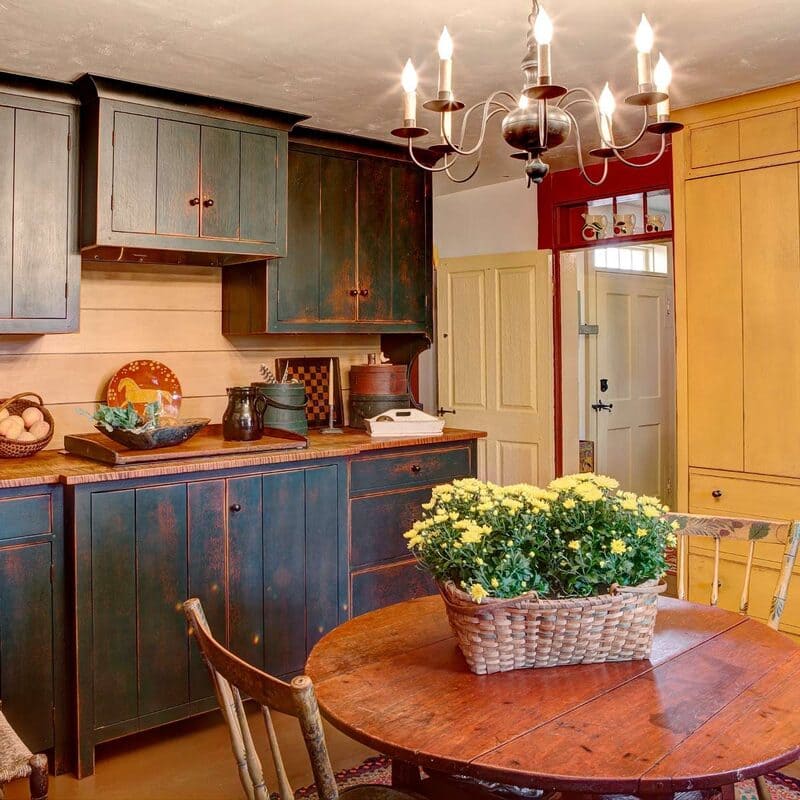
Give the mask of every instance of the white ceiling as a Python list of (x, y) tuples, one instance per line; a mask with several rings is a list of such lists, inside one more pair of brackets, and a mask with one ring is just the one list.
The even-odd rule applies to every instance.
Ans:
[[(525, 0), (326, 0), (0, 0), (0, 69), (65, 80), (90, 72), (306, 113), (317, 127), (383, 138), (401, 121), (399, 73), (409, 55), (420, 72), (421, 94), (434, 94), (437, 64), (435, 50), (440, 27), (446, 23), (455, 41), (455, 91), (470, 104), (497, 88), (518, 90), (529, 3)], [(674, 68), (673, 105), (681, 106), (800, 79), (800, 0), (603, 0), (550, 0), (547, 10), (554, 19), (553, 70), (558, 82), (599, 90), (608, 79), (620, 98), (632, 87), (635, 71), (633, 33), (640, 13), (645, 10), (656, 32), (656, 49), (662, 49)], [(489, 134), (490, 151), (470, 187), (521, 175), (521, 162), (512, 161), (498, 131)]]

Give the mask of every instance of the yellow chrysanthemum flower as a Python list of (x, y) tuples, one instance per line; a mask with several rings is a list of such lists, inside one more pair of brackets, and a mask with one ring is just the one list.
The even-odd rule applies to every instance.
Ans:
[(612, 539), (610, 547), (612, 553), (620, 555), (627, 552), (628, 548), (624, 541), (620, 539)]
[(494, 588), (498, 588), (500, 584), (498, 579), (496, 577), (492, 577), (490, 583), (493, 589)]
[(469, 593), (474, 602), (480, 603), (484, 598), (488, 596), (488, 593), (484, 587), (478, 583), (476, 583), (471, 585)]
[(576, 503), (573, 499), (569, 498), (568, 498), (562, 504), (565, 509), (570, 510), (576, 507)]
[(581, 546), (581, 542), (578, 540), (571, 540), (568, 544), (568, 548), (575, 550), (575, 551), (580, 550)]
[(647, 530), (643, 528), (637, 528), (636, 532), (636, 536), (640, 538), (642, 538), (648, 535), (648, 530)]

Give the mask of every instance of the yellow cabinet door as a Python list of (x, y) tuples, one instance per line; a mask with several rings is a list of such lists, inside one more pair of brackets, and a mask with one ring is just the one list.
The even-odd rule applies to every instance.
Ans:
[(741, 175), (741, 202), (744, 394), (744, 468), (747, 472), (775, 475), (800, 476), (800, 330), (797, 323), (797, 315), (800, 308), (800, 205), (798, 197), (798, 165), (790, 164), (749, 171)]
[(743, 467), (743, 437), (742, 285), (740, 219), (740, 178), (736, 173), (687, 181), (686, 187), (686, 284), (685, 288), (688, 353), (688, 406), (689, 466), (741, 471)]

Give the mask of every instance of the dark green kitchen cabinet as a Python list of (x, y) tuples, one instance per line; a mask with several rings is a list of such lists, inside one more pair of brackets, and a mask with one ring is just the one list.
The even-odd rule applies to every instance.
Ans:
[(359, 153), (357, 148), (335, 150), (290, 141), (288, 167), (289, 200), (287, 254), (285, 258), (231, 267), (223, 275), (223, 333), (232, 334), (275, 332), (427, 332), (431, 326), (432, 270), (430, 256), (430, 176), (395, 153), (393, 157)]
[(3, 712), (28, 747), (35, 752), (51, 751), (56, 772), (65, 769), (65, 727), (70, 705), (65, 679), (64, 582), (61, 488), (44, 486), (0, 491), (0, 702)]
[(196, 262), (202, 253), (226, 257), (211, 264), (286, 254), (287, 131), (302, 116), (162, 90), (147, 89), (118, 81), (86, 76), (79, 82), (84, 98), (82, 117), (85, 134), (82, 161), (84, 184), (81, 242), (87, 257), (107, 258), (108, 248), (132, 248), (132, 260), (150, 260), (165, 252), (182, 252)]
[(286, 677), (302, 670), (309, 650), (322, 634), (340, 622), (339, 569), (341, 510), (339, 500), (343, 473), (337, 463), (259, 473), (244, 472), (164, 483), (152, 480), (75, 489), (77, 649), (79, 744), (78, 773), (91, 774), (95, 744), (208, 710), (216, 703), (204, 666), (188, 635), (181, 603), (190, 596), (200, 597), (215, 636), (245, 661)]
[(32, 90), (40, 96), (26, 97), (4, 92), (8, 88), (0, 75), (0, 333), (56, 333), (76, 330), (78, 326), (80, 260), (77, 238), (77, 206), (78, 190), (77, 129), (78, 109), (67, 88), (31, 80)]

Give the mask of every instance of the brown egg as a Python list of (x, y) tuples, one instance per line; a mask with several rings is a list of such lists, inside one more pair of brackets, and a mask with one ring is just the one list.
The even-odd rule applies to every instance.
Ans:
[(35, 440), (44, 439), (50, 432), (50, 426), (48, 422), (42, 420), (33, 424), (30, 428), (29, 431), (33, 436)]
[(22, 413), (22, 418), (26, 428), (31, 428), (36, 423), (44, 420), (42, 412), (38, 408), (32, 407), (27, 407)]
[(20, 416), (10, 416), (0, 422), (0, 435), (1, 435), (10, 440), (16, 440), (24, 430), (24, 423)]
[(36, 440), (36, 437), (29, 431), (24, 430), (17, 436), (16, 441), (21, 442), (32, 442)]
[(9, 417), (10, 415), (7, 409), (3, 408), (4, 409), (0, 409), (0, 421), (1, 421)]

